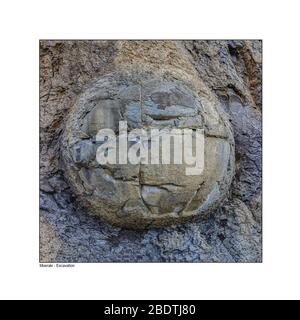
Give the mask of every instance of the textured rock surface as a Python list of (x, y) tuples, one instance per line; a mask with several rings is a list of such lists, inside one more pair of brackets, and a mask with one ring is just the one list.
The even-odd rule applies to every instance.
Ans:
[[(164, 74), (159, 77), (154, 73), (147, 72), (144, 64), (144, 73), (132, 71), (131, 75), (128, 68), (126, 74), (112, 73), (99, 79), (79, 97), (66, 122), (63, 142), (61, 146), (65, 175), (77, 198), (87, 209), (90, 213), (104, 218), (108, 221), (122, 227), (141, 228), (152, 226), (160, 226), (191, 220), (197, 217), (203, 217), (215, 208), (226, 195), (231, 182), (234, 170), (234, 148), (233, 137), (229, 122), (224, 119), (218, 114), (216, 106), (198, 97), (196, 92), (197, 84), (186, 84), (174, 77), (171, 70), (167, 69)], [(150, 163), (130, 164), (110, 164), (100, 165), (96, 160), (96, 151), (99, 144), (96, 137), (99, 130), (109, 128), (118, 135), (120, 121), (127, 121), (129, 130), (143, 130), (145, 134), (150, 134), (150, 130), (199, 129), (204, 130), (204, 172), (198, 175), (186, 175), (188, 166), (184, 164), (154, 164)], [(179, 146), (178, 142), (170, 145), (170, 160)], [(139, 147), (135, 140), (130, 147)], [(147, 137), (147, 152), (150, 150)], [(160, 152), (167, 147), (161, 146)], [(182, 139), (181, 132), (177, 139)], [(117, 139), (116, 148), (120, 144)]]
[[(42, 41), (40, 45), (40, 106), (41, 146), (40, 169), (40, 201), (42, 225), (41, 236), (41, 262), (103, 262), (107, 261), (132, 262), (152, 261), (187, 262), (261, 262), (261, 88), (261, 41), (255, 41)], [(139, 71), (141, 64), (151, 74), (155, 73), (159, 77), (168, 72), (185, 82), (198, 84), (196, 90), (199, 96), (209, 104), (217, 107), (217, 112), (230, 120), (235, 142), (236, 174), (226, 199), (213, 213), (201, 221), (187, 223), (175, 226), (137, 231), (124, 229), (110, 225), (98, 218), (86, 214), (86, 210), (80, 206), (77, 198), (70, 189), (64, 177), (60, 148), (66, 120), (79, 96), (91, 87), (91, 83), (117, 70), (125, 74), (128, 69)], [(145, 190), (150, 202), (156, 201), (147, 188)], [(210, 136), (218, 136), (220, 132), (210, 132)], [(128, 112), (134, 112), (134, 106)]]

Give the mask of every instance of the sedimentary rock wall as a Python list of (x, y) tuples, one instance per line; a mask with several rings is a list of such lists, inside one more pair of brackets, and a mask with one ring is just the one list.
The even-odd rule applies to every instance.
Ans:
[[(40, 212), (40, 257), (42, 262), (105, 262), (109, 261), (128, 262), (261, 262), (261, 109), (261, 82), (262, 50), (260, 41), (41, 41), (40, 46)], [(89, 159), (91, 140), (97, 117), (103, 118), (103, 114), (96, 111), (98, 101), (103, 105), (107, 99), (113, 104), (133, 127), (145, 126), (200, 127), (204, 129), (208, 145), (206, 176), (203, 180), (172, 181), (179, 174), (178, 167), (169, 177), (164, 169), (159, 175), (146, 166), (140, 168), (135, 172), (107, 168), (100, 172)], [(200, 207), (215, 188), (217, 182), (219, 194), (196, 220), (183, 219), (181, 214)], [(95, 197), (95, 190), (101, 188), (97, 184), (105, 178), (108, 173), (114, 189), (114, 197), (108, 202), (104, 200), (106, 189)], [(85, 151), (80, 159), (72, 156), (72, 146), (78, 146)], [(180, 221), (170, 221), (170, 213), (178, 215)], [(129, 204), (126, 192), (137, 195)], [(142, 230), (127, 229), (138, 224), (143, 226)], [(214, 163), (208, 160), (219, 157), (221, 161)], [(150, 214), (143, 225), (145, 211)], [(83, 118), (79, 133), (76, 126)], [(101, 210), (96, 207), (101, 196)], [(143, 93), (136, 97), (140, 87)], [(90, 107), (93, 113), (84, 112)], [(225, 164), (224, 171), (219, 169)], [(101, 95), (95, 100), (95, 94)]]

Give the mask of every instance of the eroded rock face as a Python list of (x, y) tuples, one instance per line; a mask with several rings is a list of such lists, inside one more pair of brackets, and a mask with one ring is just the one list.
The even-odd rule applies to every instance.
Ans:
[[(40, 213), (42, 221), (40, 232), (41, 262), (239, 262), (262, 262), (261, 214), (261, 173), (262, 169), (261, 92), (262, 42), (257, 40), (235, 41), (220, 40), (174, 41), (65, 41), (52, 40), (40, 42)], [(230, 120), (235, 142), (235, 174), (226, 200), (201, 221), (143, 230), (130, 230), (107, 223), (95, 216), (91, 216), (89, 206), (82, 207), (80, 198), (71, 183), (65, 179), (70, 174), (76, 174), (75, 166), (81, 168), (82, 164), (74, 164), (69, 152), (64, 146), (66, 142), (67, 119), (73, 117), (74, 105), (78, 105), (78, 98), (92, 88), (96, 82), (121, 69), (127, 70), (137, 65), (138, 68), (145, 65), (152, 70), (152, 81), (157, 71), (164, 71), (172, 68), (178, 70), (176, 77), (167, 81), (175, 82), (174, 78), (181, 79), (190, 90), (197, 93), (205, 110), (217, 104)], [(218, 127), (206, 123), (206, 136), (216, 137), (221, 135), (216, 131)], [(193, 69), (197, 70), (193, 77), (202, 82), (196, 89), (185, 80), (193, 74)], [(148, 197), (148, 201), (155, 204), (156, 199), (150, 191), (151, 187), (145, 186)], [(133, 206), (129, 200), (126, 210), (130, 212)], [(123, 175), (121, 169), (113, 174), (118, 177)], [(130, 114), (134, 113), (135, 103), (129, 109)], [(66, 166), (71, 166), (66, 174)], [(186, 60), (190, 62), (191, 67), (187, 65)], [(162, 80), (166, 77), (156, 76)], [(63, 162), (61, 155), (65, 152)]]
[[(134, 228), (142, 228), (172, 224), (204, 216), (218, 206), (228, 190), (232, 179), (234, 168), (234, 146), (230, 126), (214, 105), (199, 96), (194, 86), (169, 74), (158, 76), (154, 73), (137, 73), (133, 72), (124, 74), (115, 72), (98, 79), (80, 96), (70, 112), (65, 128), (64, 138), (62, 144), (62, 153), (65, 175), (78, 199), (90, 212), (120, 226)], [(96, 153), (99, 146), (96, 136), (100, 129), (112, 129), (118, 136), (119, 128), (119, 121), (127, 121), (128, 130), (143, 129), (148, 132), (152, 129), (204, 129), (204, 172), (200, 175), (186, 175), (186, 164), (112, 164), (100, 165), (96, 160)], [(177, 146), (171, 143), (171, 155)], [(149, 158), (151, 153), (149, 144)]]

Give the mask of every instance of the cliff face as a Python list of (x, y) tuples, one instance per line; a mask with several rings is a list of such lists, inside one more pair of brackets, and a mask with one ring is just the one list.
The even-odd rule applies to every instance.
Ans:
[[(262, 41), (223, 41), (40, 41), (40, 48), (40, 235), (40, 262), (230, 262), (260, 262), (262, 258), (261, 253), (261, 180), (262, 134), (261, 129), (262, 93)], [(148, 72), (157, 74), (163, 70), (179, 70), (178, 78), (200, 83), (198, 90), (217, 107), (220, 113), (224, 113), (231, 125), (235, 148), (235, 174), (224, 202), (203, 220), (168, 227), (154, 228), (138, 231), (113, 226), (96, 217), (87, 214), (87, 209), (83, 208), (65, 179), (61, 153), (62, 140), (65, 130), (65, 124), (78, 97), (100, 78), (118, 70), (124, 73), (133, 68), (138, 69), (140, 65), (147, 66)]]

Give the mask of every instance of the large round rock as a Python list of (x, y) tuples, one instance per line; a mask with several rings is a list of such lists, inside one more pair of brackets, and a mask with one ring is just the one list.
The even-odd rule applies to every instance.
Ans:
[[(134, 228), (144, 228), (152, 226), (161, 226), (181, 222), (203, 216), (217, 207), (225, 196), (232, 179), (234, 164), (234, 146), (230, 128), (226, 120), (219, 113), (216, 107), (205, 98), (200, 96), (187, 83), (171, 77), (143, 77), (143, 82), (129, 76), (112, 74), (98, 80), (80, 96), (73, 107), (66, 123), (62, 146), (62, 156), (66, 178), (82, 205), (86, 207), (88, 212), (120, 226)], [(200, 175), (186, 175), (186, 164), (112, 164), (100, 165), (96, 159), (96, 153), (99, 146), (96, 136), (100, 129), (110, 128), (118, 135), (119, 121), (127, 121), (129, 131), (133, 129), (144, 128), (147, 132), (154, 128), (203, 129), (205, 134), (204, 145), (204, 172)], [(171, 151), (177, 147), (171, 144)]]

